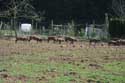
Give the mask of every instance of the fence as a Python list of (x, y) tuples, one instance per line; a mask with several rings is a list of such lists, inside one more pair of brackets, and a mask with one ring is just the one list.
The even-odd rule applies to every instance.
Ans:
[(10, 25), (10, 23), (8, 22), (2, 22), (1, 20), (0, 25), (0, 37), (5, 37), (3, 36), (10, 37), (8, 36), (12, 37), (10, 36), (15, 36), (15, 32)]
[[(11, 24), (10, 26), (10, 23), (6, 22), (2, 22), (1, 20), (0, 27), (0, 36), (14, 36), (16, 35), (15, 32), (20, 36), (32, 35), (36, 34), (35, 35), (47, 36), (51, 35), (55, 36), (59, 35), (64, 36), (75, 36), (81, 38), (91, 38), (102, 39), (106, 39), (107, 37), (107, 33), (108, 33), (106, 29), (106, 24), (91, 24), (87, 26), (84, 25), (86, 24), (75, 24), (74, 22), (70, 22), (65, 24), (54, 24), (53, 21), (50, 23), (45, 22), (40, 24), (37, 24), (37, 28), (35, 25), (32, 25), (32, 30), (29, 32), (25, 32), (21, 31), (21, 23), (17, 23), (16, 28), (16, 32), (13, 28)], [(88, 26), (89, 28), (89, 29), (87, 32), (86, 30)]]
[(104, 40), (108, 38), (108, 33), (106, 29), (106, 24), (89, 24), (91, 25), (87, 25), (85, 31), (85, 37), (89, 39), (100, 39)]

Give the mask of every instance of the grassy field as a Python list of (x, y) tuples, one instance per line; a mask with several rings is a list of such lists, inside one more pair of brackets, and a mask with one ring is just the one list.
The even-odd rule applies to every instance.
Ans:
[(62, 44), (56, 44), (43, 42), (41, 43), (37, 43), (33, 41), (29, 42), (21, 42), (15, 43), (14, 40), (2, 40), (1, 38), (0, 43), (0, 83), (125, 83), (125, 47), (118, 47), (98, 46), (94, 47), (92, 46), (88, 46), (87, 43), (78, 43), (74, 45)]

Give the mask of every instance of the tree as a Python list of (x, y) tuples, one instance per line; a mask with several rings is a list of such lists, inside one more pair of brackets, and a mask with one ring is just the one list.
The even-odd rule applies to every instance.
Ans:
[[(12, 23), (14, 30), (15, 28), (15, 33), (16, 31), (16, 23), (18, 18), (22, 18), (31, 19), (31, 20), (37, 22), (35, 23), (40, 22), (45, 18), (43, 18), (44, 12), (40, 13), (42, 12), (38, 13), (36, 12), (34, 7), (30, 4), (32, 0), (10, 0), (10, 1), (7, 7), (7, 10), (3, 11), (0, 15), (6, 17), (10, 17), (13, 21), (13, 25)], [(16, 34), (17, 36), (17, 33)]]
[(123, 18), (124, 17), (125, 19), (125, 0), (112, 0), (112, 8), (116, 15)]
[[(13, 26), (15, 31), (15, 34), (17, 36), (17, 32), (16, 32), (16, 23), (17, 23), (17, 18), (19, 18), (19, 17), (24, 17), (27, 18), (27, 16), (36, 16), (36, 13), (34, 12), (34, 7), (33, 6), (29, 4), (29, 0), (11, 0), (9, 5), (8, 5), (8, 10), (7, 11), (9, 11), (9, 16), (13, 18)], [(33, 13), (31, 14), (31, 13)], [(28, 11), (28, 12), (27, 11)], [(27, 13), (26, 12), (27, 12)]]

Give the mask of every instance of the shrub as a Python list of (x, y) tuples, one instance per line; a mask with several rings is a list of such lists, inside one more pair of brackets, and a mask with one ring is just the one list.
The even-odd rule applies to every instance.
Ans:
[(111, 38), (116, 38), (114, 37), (121, 38), (123, 36), (125, 36), (125, 20), (119, 19), (111, 19), (109, 25), (109, 33)]

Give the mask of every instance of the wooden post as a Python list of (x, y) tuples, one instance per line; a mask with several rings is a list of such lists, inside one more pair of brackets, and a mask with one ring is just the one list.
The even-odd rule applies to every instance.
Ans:
[(1, 30), (3, 23), (1, 20), (0, 26), (0, 30)]
[(32, 32), (34, 28), (34, 21), (32, 17)]
[(42, 33), (42, 27), (40, 25), (40, 36)]
[(52, 34), (54, 33), (54, 25), (53, 20), (51, 20), (51, 24)]
[(37, 25), (38, 27), (37, 20), (35, 23), (35, 28), (37, 32), (38, 30)]
[(104, 30), (106, 34), (107, 38), (108, 38), (109, 33), (108, 32), (109, 26), (109, 22), (108, 13), (105, 13), (105, 24), (106, 26)]

